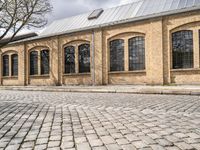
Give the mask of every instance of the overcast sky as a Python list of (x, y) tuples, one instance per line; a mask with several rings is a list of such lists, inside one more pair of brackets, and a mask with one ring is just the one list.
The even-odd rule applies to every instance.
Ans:
[(99, 8), (107, 8), (116, 6), (132, 2), (137, 0), (51, 0), (52, 5), (53, 7), (53, 11), (49, 16), (49, 23), (50, 23), (55, 20), (65, 18), (71, 16), (72, 16), (92, 10)]

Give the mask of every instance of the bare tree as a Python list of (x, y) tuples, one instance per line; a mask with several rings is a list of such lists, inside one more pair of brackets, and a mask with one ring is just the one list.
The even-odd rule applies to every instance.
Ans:
[(8, 35), (8, 33), (12, 35), (10, 36), (9, 40), (6, 43), (0, 44), (0, 48), (4, 47), (6, 45), (13, 40), (13, 39), (20, 30), (26, 27), (31, 28), (29, 27), (34, 27), (38, 28), (42, 27), (47, 24), (46, 14), (50, 12), (52, 9), (51, 5), (49, 0), (0, 0), (0, 41)]

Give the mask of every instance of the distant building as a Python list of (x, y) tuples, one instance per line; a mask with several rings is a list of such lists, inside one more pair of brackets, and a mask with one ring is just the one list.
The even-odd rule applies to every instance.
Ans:
[(140, 1), (117, 7), (104, 10), (100, 9), (84, 14), (56, 21), (47, 27), (42, 33), (37, 36), (17, 39), (1, 50), (1, 67), (0, 80), (1, 85), (85, 85), (130, 84), (148, 84), (155, 85), (172, 84), (200, 84), (200, 0), (140, 0)]

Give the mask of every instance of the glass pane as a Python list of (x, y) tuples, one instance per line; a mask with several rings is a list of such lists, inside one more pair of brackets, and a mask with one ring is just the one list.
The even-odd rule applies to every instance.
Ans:
[(3, 58), (3, 76), (9, 76), (9, 56), (8, 55), (4, 55)]
[(90, 45), (88, 44), (83, 44), (81, 45), (80, 45), (78, 49), (79, 51), (79, 73), (86, 73), (90, 72)]
[(139, 37), (136, 37), (129, 39), (129, 69), (130, 71), (137, 70), (144, 70), (145, 68), (145, 41), (144, 37), (137, 36)]
[(41, 53), (41, 73), (42, 75), (47, 74), (49, 74), (49, 50), (42, 50)]
[(18, 76), (18, 56), (19, 55), (15, 54), (11, 56), (12, 60), (12, 76)]
[(38, 73), (38, 52), (36, 51), (32, 51), (30, 54), (30, 75), (37, 75)]
[(173, 58), (173, 69), (189, 68), (193, 68), (193, 32), (191, 31), (179, 31), (172, 34), (172, 40)]
[(110, 42), (110, 71), (124, 71), (124, 40), (118, 39), (119, 40), (114, 40)]
[(65, 58), (65, 73), (75, 73), (75, 47), (71, 46), (67, 46), (69, 47), (66, 47), (64, 52)]

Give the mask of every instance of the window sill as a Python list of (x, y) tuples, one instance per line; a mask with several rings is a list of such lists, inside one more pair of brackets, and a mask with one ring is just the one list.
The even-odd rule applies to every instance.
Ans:
[(49, 78), (51, 76), (49, 75), (29, 75), (30, 78)]
[(139, 70), (137, 71), (121, 71), (109, 72), (109, 74), (112, 74), (110, 75), (115, 74), (133, 74), (142, 73), (146, 73), (146, 70)]
[(63, 76), (88, 76), (92, 74), (90, 73), (73, 73), (69, 74), (63, 74)]
[(18, 79), (18, 76), (3, 76), (2, 79)]
[(183, 72), (196, 71), (200, 71), (200, 68), (190, 68), (188, 69), (171, 69), (171, 72)]

